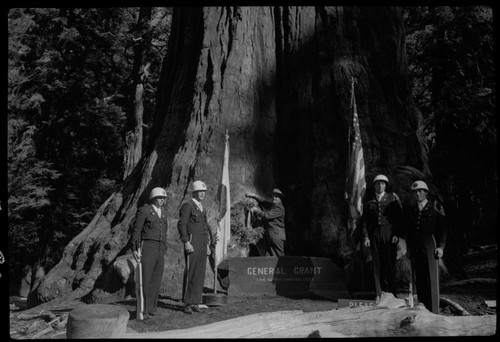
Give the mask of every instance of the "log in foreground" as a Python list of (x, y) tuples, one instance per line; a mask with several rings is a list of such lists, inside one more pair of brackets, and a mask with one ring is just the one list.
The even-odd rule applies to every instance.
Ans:
[(129, 316), (129, 312), (125, 309), (115, 305), (97, 304), (91, 305), (84, 305), (74, 309), (69, 314), (67, 325), (66, 334), (68, 339), (93, 338), (120, 338), (125, 334)]
[(412, 308), (406, 307), (402, 308), (390, 309), (383, 307), (366, 307), (346, 308), (327, 311), (305, 313), (300, 310), (259, 313), (188, 329), (182, 329), (150, 333), (127, 333), (123, 338), (303, 338), (311, 336), (319, 337), (377, 337), (400, 336), (487, 336), (496, 334), (496, 315), (486, 316), (445, 316), (433, 314), (422, 305)]

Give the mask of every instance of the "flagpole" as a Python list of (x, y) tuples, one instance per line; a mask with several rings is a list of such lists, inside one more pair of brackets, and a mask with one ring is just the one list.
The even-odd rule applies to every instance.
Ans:
[[(215, 253), (214, 260), (214, 291), (213, 291), (215, 295), (217, 292), (217, 282), (218, 270), (218, 266), (217, 253)], [(226, 149), (228, 138), (229, 138), (228, 134), (228, 130), (226, 127), (225, 139), (225, 143), (224, 145)], [(223, 164), (224, 166), (224, 163)], [(220, 222), (219, 223), (220, 225)], [(226, 228), (227, 230), (227, 227)], [(217, 242), (218, 244), (218, 241)]]

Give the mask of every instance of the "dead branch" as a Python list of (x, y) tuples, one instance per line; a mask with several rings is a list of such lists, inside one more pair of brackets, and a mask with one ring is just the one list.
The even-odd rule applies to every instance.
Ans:
[(462, 307), (462, 306), (455, 302), (449, 299), (444, 297), (440, 297), (440, 300), (448, 305), (452, 306), (455, 310), (455, 311), (459, 312), (461, 316), (471, 316), (471, 314)]
[(453, 286), (460, 286), (472, 284), (488, 284), (495, 285), (496, 283), (496, 279), (488, 278), (469, 278), (471, 279), (466, 279), (449, 283), (443, 284), (443, 286), (448, 286), (446, 287)]
[(48, 311), (43, 310), (38, 313), (30, 314), (19, 314), (17, 317), (17, 319), (22, 320), (28, 320), (32, 319), (41, 318), (45, 320), (45, 321), (49, 321), (55, 319), (56, 317), (56, 315), (49, 311)]

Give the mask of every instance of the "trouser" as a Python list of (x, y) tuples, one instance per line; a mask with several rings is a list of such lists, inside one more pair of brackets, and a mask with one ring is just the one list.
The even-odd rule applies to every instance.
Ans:
[(411, 261), (415, 271), (415, 280), (416, 290), (418, 297), (418, 301), (424, 304), (427, 309), (431, 310), (432, 306), (432, 286), (437, 286), (432, 284), (431, 284), (429, 264), (428, 255), (428, 251), (420, 237), (415, 237), (412, 242), (410, 247), (411, 255)]
[(370, 240), (373, 262), (374, 276), (375, 288), (377, 296), (380, 296), (382, 291), (395, 294), (395, 275), (396, 271), (395, 266), (396, 251), (395, 246), (392, 242), (392, 229), (389, 227), (380, 227), (380, 229), (376, 229), (373, 233), (373, 235)]
[(266, 256), (284, 256), (285, 254), (284, 250), (286, 237), (284, 229), (280, 228), (268, 228), (265, 232), (266, 252)]
[(202, 303), (202, 299), (205, 276), (207, 257), (207, 251), (208, 239), (207, 235), (192, 234), (191, 243), (195, 251), (189, 254), (185, 253), (185, 262), (186, 266), (184, 276), (183, 288), (185, 291), (183, 296), (184, 300), (184, 304), (198, 304)]
[(144, 312), (148, 314), (156, 312), (157, 306), (157, 302), (160, 291), (162, 280), (164, 264), (164, 256), (166, 252), (166, 246), (163, 242), (151, 240), (143, 240), (141, 253), (142, 253), (141, 259), (144, 301)]

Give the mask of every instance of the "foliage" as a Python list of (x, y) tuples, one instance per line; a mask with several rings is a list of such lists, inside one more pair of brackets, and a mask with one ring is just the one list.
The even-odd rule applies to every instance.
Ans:
[[(439, 185), (445, 199), (452, 227), (462, 240), (479, 233), (489, 227), (496, 227), (497, 183), (495, 100), (495, 75), (493, 51), (493, 16), (492, 9), (488, 7), (450, 7), (446, 6), (434, 7), (408, 7), (406, 12), (407, 50), (410, 68), (410, 74), (415, 100), (422, 114), (424, 122), (424, 130), (429, 149), (431, 166), (435, 183)], [(480, 220), (488, 222), (487, 226), (478, 226)]]
[[(115, 189), (123, 174), (122, 168), (127, 102), (131, 87), (131, 68), (134, 55), (133, 47), (140, 39), (134, 35), (139, 8), (14, 8), (8, 12), (8, 45), (8, 113), (9, 147), (8, 152), (9, 230), (9, 253), (12, 266), (10, 270), (14, 284), (18, 281), (23, 266), (39, 264), (49, 270), (60, 259), (64, 246), (89, 223), (102, 203)], [(145, 123), (151, 122), (156, 100), (151, 94), (156, 86), (168, 35), (169, 9), (154, 9), (149, 34), (153, 35), (154, 48), (145, 49), (147, 61), (151, 64), (145, 99)]]
[(251, 205), (250, 201), (242, 201), (235, 204), (231, 207), (231, 236), (240, 247), (246, 247), (252, 244), (256, 245), (259, 240), (263, 237), (264, 233), (264, 229), (262, 225), (259, 225), (259, 223), (253, 222), (253, 225), (247, 224), (247, 214), (249, 210)]

